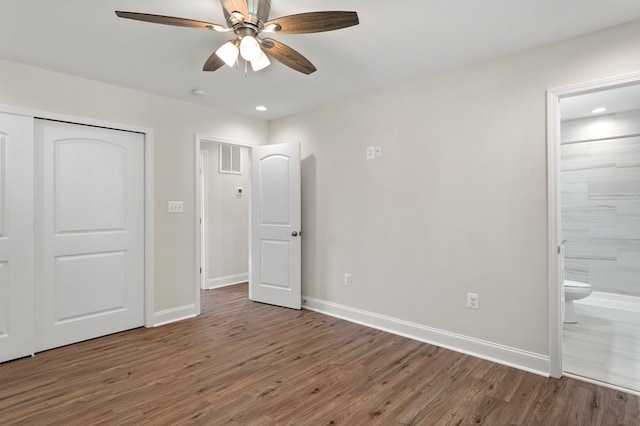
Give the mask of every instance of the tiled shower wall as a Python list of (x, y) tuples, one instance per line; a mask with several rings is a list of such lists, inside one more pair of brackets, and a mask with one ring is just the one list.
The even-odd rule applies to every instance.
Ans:
[[(565, 278), (590, 283), (596, 291), (600, 291), (640, 296), (640, 136), (631, 136), (637, 129), (615, 129), (615, 116), (610, 116), (606, 120), (602, 118), (563, 123), (563, 144), (561, 150), (562, 234), (567, 241), (565, 249)], [(603, 122), (608, 122), (611, 130), (610, 135), (626, 135), (602, 140)], [(640, 111), (625, 114), (625, 121), (633, 117), (637, 119), (635, 127), (640, 123)], [(589, 128), (597, 128), (600, 133), (589, 142)]]

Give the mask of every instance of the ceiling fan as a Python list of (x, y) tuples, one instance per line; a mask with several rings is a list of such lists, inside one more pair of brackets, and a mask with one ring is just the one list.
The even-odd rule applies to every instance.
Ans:
[(357, 12), (339, 11), (326, 11), (295, 14), (269, 20), (271, 0), (220, 0), (227, 26), (214, 23), (161, 15), (120, 11), (115, 12), (118, 17), (161, 24), (213, 30), (219, 32), (234, 32), (235, 38), (223, 44), (208, 58), (203, 67), (203, 71), (215, 71), (225, 64), (232, 66), (237, 62), (238, 56), (245, 60), (245, 64), (250, 63), (254, 71), (258, 71), (268, 66), (270, 57), (301, 73), (310, 74), (316, 71), (316, 67), (306, 58), (294, 49), (273, 39), (259, 37), (263, 33), (302, 34), (336, 30), (359, 24)]

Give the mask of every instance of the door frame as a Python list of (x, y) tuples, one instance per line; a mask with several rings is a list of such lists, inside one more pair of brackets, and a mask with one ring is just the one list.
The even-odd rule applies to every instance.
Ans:
[(198, 196), (201, 202), (200, 203), (199, 211), (201, 220), (199, 223), (201, 228), (199, 235), (200, 241), (200, 248), (201, 250), (199, 254), (200, 266), (200, 290), (204, 290), (206, 287), (205, 283), (206, 269), (206, 264), (205, 260), (207, 256), (208, 248), (208, 244), (205, 238), (205, 233), (207, 224), (204, 218), (207, 211), (205, 206), (207, 206), (209, 197), (205, 191), (207, 184), (204, 177), (205, 170), (204, 168), (204, 164), (208, 163), (208, 156), (209, 152), (207, 151), (200, 150), (200, 162), (198, 167), (200, 188), (199, 187)]
[(153, 246), (154, 242), (153, 227), (153, 156), (154, 138), (153, 129), (135, 125), (119, 123), (57, 113), (10, 106), (0, 104), (0, 112), (25, 116), (35, 119), (43, 119), (104, 128), (133, 132), (143, 134), (144, 138), (144, 255), (144, 327), (155, 327), (154, 318), (154, 290), (153, 286), (154, 278), (154, 255)]
[[(200, 292), (202, 284), (202, 272), (204, 272), (204, 267), (202, 264), (202, 245), (203, 223), (201, 216), (203, 205), (201, 172), (202, 174), (201, 153), (201, 148), (202, 144), (225, 144), (238, 146), (247, 148), (249, 157), (249, 164), (247, 172), (249, 174), (248, 193), (251, 194), (251, 162), (252, 148), (259, 144), (231, 140), (214, 136), (195, 134), (194, 140), (195, 188), (195, 214), (194, 221), (195, 225), (194, 234), (196, 259), (195, 266), (196, 276), (195, 283), (196, 299), (195, 297), (196, 315), (200, 315), (201, 311), (201, 301)], [(251, 228), (250, 224), (251, 218), (251, 203), (249, 203), (249, 221), (247, 224), (248, 228), (249, 248), (249, 276), (251, 276)]]
[(548, 283), (548, 319), (549, 373), (551, 377), (559, 378), (563, 376), (562, 358), (563, 350), (562, 307), (561, 303), (562, 291), (560, 254), (561, 250), (561, 205), (560, 172), (561, 163), (560, 154), (561, 131), (560, 102), (562, 98), (570, 97), (611, 88), (620, 87), (640, 83), (640, 73), (630, 74), (556, 88), (547, 90), (547, 201), (548, 213), (547, 217), (548, 229), (547, 235)]

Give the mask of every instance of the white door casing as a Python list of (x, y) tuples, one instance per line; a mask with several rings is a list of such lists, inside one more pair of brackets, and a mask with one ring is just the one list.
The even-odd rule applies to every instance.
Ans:
[(252, 190), (251, 201), (250, 296), (251, 300), (295, 309), (301, 308), (301, 200), (300, 147), (299, 143), (253, 146), (251, 154), (251, 176)]
[(36, 120), (35, 129), (36, 189), (36, 240), (41, 242), (36, 248), (36, 329), (35, 342), (36, 352), (144, 325), (144, 138), (143, 134), (44, 120)]
[(33, 354), (34, 312), (33, 300), (34, 296), (33, 251), (33, 119), (29, 117), (0, 113), (0, 362)]
[(208, 244), (209, 239), (207, 235), (208, 227), (207, 216), (206, 216), (208, 200), (207, 193), (207, 188), (205, 176), (205, 164), (208, 164), (208, 152), (205, 150), (201, 150), (199, 154), (198, 176), (200, 185), (199, 190), (199, 198), (200, 202), (199, 215), (199, 233), (200, 247), (201, 249), (199, 258), (200, 264), (199, 270), (200, 284), (199, 289), (204, 291), (207, 287), (206, 278), (208, 273), (207, 256), (209, 251)]

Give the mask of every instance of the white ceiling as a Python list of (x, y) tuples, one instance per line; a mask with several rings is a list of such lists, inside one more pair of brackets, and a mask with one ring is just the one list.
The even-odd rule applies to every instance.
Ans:
[[(271, 35), (306, 56), (319, 70), (308, 77), (277, 63), (258, 73), (225, 67), (213, 73), (201, 72), (205, 59), (231, 36), (211, 31), (153, 24), (122, 19), (115, 16), (115, 10), (160, 14), (225, 24), (219, 0), (1, 0), (0, 5), (0, 58), (11, 60), (209, 106), (236, 113), (267, 119), (277, 118), (437, 72), (551, 43), (640, 18), (640, 1), (634, 0), (272, 0), (271, 18), (297, 13), (321, 10), (352, 10), (358, 12), (361, 25), (333, 32), (295, 35)], [(191, 95), (193, 89), (206, 90), (207, 96), (200, 98)], [(256, 105), (268, 106), (268, 112), (255, 112)]]

